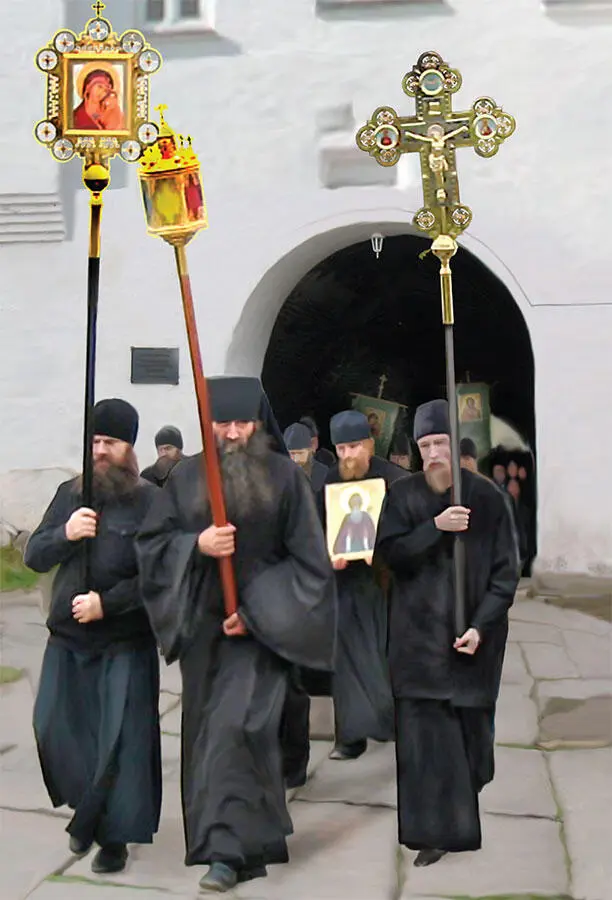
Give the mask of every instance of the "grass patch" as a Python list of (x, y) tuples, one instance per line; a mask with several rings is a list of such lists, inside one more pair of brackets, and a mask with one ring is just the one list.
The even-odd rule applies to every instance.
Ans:
[(21, 679), (23, 675), (23, 670), (8, 666), (0, 665), (0, 685), (13, 683)]
[(24, 564), (21, 552), (15, 548), (11, 547), (0, 548), (0, 591), (6, 591), (29, 590), (36, 586), (39, 577), (38, 574), (27, 568)]

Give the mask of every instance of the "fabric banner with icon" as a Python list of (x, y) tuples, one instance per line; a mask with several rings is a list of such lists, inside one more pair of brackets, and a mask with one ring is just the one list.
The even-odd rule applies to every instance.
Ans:
[(378, 524), (386, 491), (385, 479), (375, 478), (368, 480), (330, 484), (325, 487), (326, 523), (326, 535), (328, 551), (332, 560), (339, 558), (351, 560), (365, 559), (372, 556)]
[(383, 458), (387, 457), (394, 434), (395, 426), (400, 409), (400, 404), (369, 396), (357, 394), (353, 398), (352, 404), (353, 408), (364, 414), (368, 419), (375, 444), (375, 451), (376, 455)]
[(482, 458), (488, 454), (491, 448), (489, 386), (483, 383), (467, 383), (457, 385), (457, 397), (460, 434), (460, 438), (471, 438), (476, 446), (478, 459)]

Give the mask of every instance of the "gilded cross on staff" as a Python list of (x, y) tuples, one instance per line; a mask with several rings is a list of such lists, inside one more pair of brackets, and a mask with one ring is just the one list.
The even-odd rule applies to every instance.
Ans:
[[(454, 315), (450, 260), (457, 251), (456, 237), (468, 227), (472, 219), (472, 210), (460, 201), (455, 152), (457, 148), (471, 147), (482, 157), (494, 157), (501, 145), (515, 131), (516, 121), (489, 97), (483, 96), (477, 99), (468, 111), (453, 111), (452, 97), (462, 86), (460, 71), (450, 68), (438, 53), (428, 50), (420, 56), (415, 66), (404, 77), (402, 84), (404, 92), (416, 100), (416, 116), (401, 116), (391, 107), (378, 107), (368, 122), (356, 134), (357, 147), (370, 154), (381, 166), (394, 166), (405, 153), (419, 152), (424, 202), (413, 218), (414, 225), (433, 239), (431, 250), (440, 261), (440, 282), (446, 354), (447, 395), (449, 406), (453, 474), (452, 505), (461, 505), (461, 479), (453, 329)], [(461, 636), (467, 627), (465, 615), (465, 548), (460, 537), (456, 535), (454, 547), (456, 635)]]
[(416, 227), (433, 238), (443, 234), (454, 238), (468, 227), (472, 218), (471, 210), (460, 202), (455, 153), (456, 148), (471, 147), (482, 157), (493, 157), (500, 146), (515, 130), (516, 121), (489, 97), (479, 97), (468, 111), (454, 112), (452, 106), (452, 95), (460, 89), (462, 82), (460, 71), (449, 67), (436, 52), (428, 52), (421, 55), (417, 63), (403, 79), (402, 86), (405, 93), (416, 100), (416, 116), (400, 116), (390, 107), (378, 107), (369, 122), (358, 131), (356, 139), (358, 147), (371, 155), (382, 166), (394, 166), (404, 153), (418, 152), (420, 157), (424, 204), (414, 217)]

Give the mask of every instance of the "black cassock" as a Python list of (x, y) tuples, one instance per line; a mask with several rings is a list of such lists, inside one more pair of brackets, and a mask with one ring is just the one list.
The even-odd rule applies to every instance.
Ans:
[[(354, 744), (369, 738), (379, 741), (393, 740), (393, 702), (390, 688), (386, 656), (387, 628), (387, 603), (385, 575), (379, 568), (358, 560), (349, 563), (346, 569), (335, 572), (338, 594), (338, 641), (336, 661), (332, 682), (337, 743), (344, 745)], [(406, 476), (406, 471), (381, 458), (373, 457), (368, 471), (362, 480), (380, 478), (385, 480), (387, 487), (395, 480)], [(337, 464), (328, 471), (326, 484), (344, 483)], [(319, 495), (322, 516), (325, 522), (325, 488)]]
[(517, 548), (513, 527), (504, 496), (487, 478), (462, 470), (462, 504), (471, 510), (469, 530), (461, 535), (466, 547), (466, 616), (469, 627), (478, 628), (482, 642), (473, 657), (458, 653), (452, 646), (454, 641), (453, 534), (440, 532), (432, 520), (450, 504), (450, 492), (440, 495), (431, 490), (421, 472), (393, 485), (386, 499), (378, 529), (377, 554), (394, 573), (389, 626), (389, 660), (393, 692), (396, 703), (396, 747), (398, 778), (399, 842), (413, 849), (474, 850), (482, 846), (477, 792), (493, 778), (494, 712), (498, 695), (508, 627), (508, 614), (518, 582)]
[(224, 611), (217, 559), (202, 556), (197, 546), (198, 535), (211, 523), (210, 513), (203, 513), (204, 480), (201, 454), (177, 465), (156, 501), (137, 541), (144, 601), (167, 663), (180, 660), (183, 684), (182, 755), (182, 790), (187, 866), (223, 862), (239, 870), (287, 860), (286, 836), (293, 830), (285, 802), (279, 735), (288, 674), (293, 664), (328, 670), (333, 665), (336, 625), (336, 601), (333, 575), (309, 482), (303, 472), (288, 458), (270, 451), (268, 465), (275, 496), (270, 507), (233, 522), (237, 527), (234, 561), (241, 614), (250, 636), (227, 638), (222, 631)]
[[(26, 565), (38, 572), (47, 572), (59, 565), (53, 584), (52, 600), (47, 623), (50, 634), (44, 657), (34, 711), (34, 728), (44, 780), (54, 806), (67, 805), (75, 811), (66, 831), (84, 843), (150, 843), (158, 827), (161, 802), (161, 757), (158, 708), (159, 690), (159, 660), (155, 640), (141, 602), (134, 539), (158, 488), (142, 480), (131, 497), (95, 506), (99, 514), (97, 536), (92, 545), (92, 584), (83, 585), (83, 542), (70, 542), (65, 536), (65, 523), (83, 503), (74, 481), (61, 484), (41, 523), (29, 539), (25, 553)], [(87, 588), (100, 592), (104, 614), (103, 619), (82, 625), (72, 617), (72, 599)]]

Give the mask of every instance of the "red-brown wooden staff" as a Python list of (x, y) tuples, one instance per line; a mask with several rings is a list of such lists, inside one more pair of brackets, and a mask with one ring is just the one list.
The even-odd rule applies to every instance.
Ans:
[[(179, 279), (190, 356), (196, 394), (203, 450), (204, 466), (214, 526), (222, 527), (228, 524), (217, 446), (213, 430), (209, 392), (203, 368), (185, 246), (198, 231), (208, 227), (205, 203), (201, 181), (200, 165), (191, 145), (191, 139), (175, 134), (165, 122), (163, 114), (165, 106), (155, 108), (160, 112), (160, 128), (157, 142), (144, 153), (139, 174), (149, 234), (160, 237), (173, 246)], [(223, 592), (226, 616), (230, 618), (237, 610), (237, 588), (231, 556), (218, 559)]]

